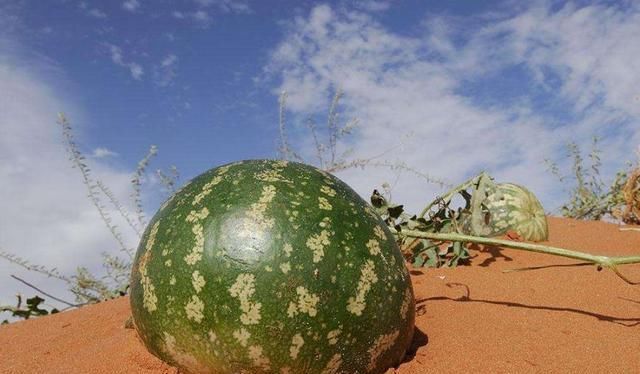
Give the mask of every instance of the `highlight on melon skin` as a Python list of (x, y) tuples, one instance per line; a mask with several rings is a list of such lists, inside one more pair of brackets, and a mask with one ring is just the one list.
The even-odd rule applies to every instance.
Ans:
[(230, 164), (210, 170), (192, 180), (165, 203), (151, 220), (139, 245), (132, 269), (130, 299), (135, 328), (148, 350), (156, 356), (188, 373), (381, 373), (400, 363), (412, 339), (415, 315), (415, 302), (409, 274), (394, 237), (373, 209), (348, 186), (332, 175), (307, 165), (288, 161), (250, 160)]

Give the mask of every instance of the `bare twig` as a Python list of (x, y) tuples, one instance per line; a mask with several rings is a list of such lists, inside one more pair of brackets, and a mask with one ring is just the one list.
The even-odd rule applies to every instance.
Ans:
[(133, 188), (132, 198), (136, 207), (136, 211), (138, 220), (141, 227), (145, 227), (146, 224), (143, 207), (141, 199), (141, 184), (142, 180), (145, 170), (148, 165), (150, 161), (157, 153), (157, 146), (151, 145), (149, 150), (145, 157), (138, 162), (137, 168), (133, 178), (131, 181)]
[(176, 193), (176, 183), (179, 177), (179, 173), (177, 167), (172, 165), (169, 170), (171, 174), (169, 175), (165, 174), (161, 169), (156, 169), (156, 174), (159, 178), (161, 183), (165, 186), (169, 193)]
[(82, 174), (83, 182), (88, 190), (88, 196), (98, 211), (102, 219), (115, 239), (119, 243), (121, 251), (127, 253), (130, 258), (133, 258), (132, 250), (126, 246), (119, 231), (116, 226), (112, 224), (112, 219), (100, 200), (98, 192), (95, 190), (99, 188), (92, 178), (90, 173), (91, 171), (86, 164), (86, 160), (78, 148), (75, 142), (71, 126), (64, 114), (59, 113), (58, 118), (58, 123), (62, 127), (66, 146), (74, 166), (78, 168)]
[(336, 146), (339, 135), (337, 124), (337, 120), (338, 116), (337, 110), (338, 104), (342, 96), (342, 92), (339, 88), (335, 94), (330, 106), (329, 112), (327, 118), (327, 127), (329, 131), (329, 142), (330, 160), (329, 165), (334, 165), (336, 156)]
[(84, 305), (86, 304), (74, 304), (64, 300), (56, 297), (44, 291), (30, 283), (14, 275), (9, 275), (13, 278), (31, 288), (41, 293), (50, 298), (67, 305), (73, 307), (80, 307)]
[(49, 269), (41, 265), (35, 265), (31, 264), (26, 260), (13, 254), (2, 251), (0, 251), (0, 257), (5, 259), (13, 264), (18, 265), (24, 268), (29, 271), (34, 271), (48, 276), (54, 278), (61, 280), (69, 284), (73, 283), (71, 279), (59, 273), (56, 268)]
[(279, 137), (280, 141), (279, 150), (278, 149), (280, 158), (287, 160), (293, 160), (301, 162), (305, 161), (290, 147), (288, 141), (286, 127), (286, 120), (285, 116), (286, 112), (286, 99), (288, 95), (286, 91), (282, 91), (282, 92), (279, 98)]
[(117, 199), (106, 185), (102, 181), (98, 180), (96, 184), (100, 189), (109, 199), (113, 206), (118, 210), (121, 215), (126, 221), (128, 224), (134, 231), (139, 238), (141, 235), (141, 231), (137, 224), (134, 222), (126, 210)]
[(324, 158), (324, 146), (319, 140), (318, 135), (316, 129), (316, 124), (310, 117), (307, 121), (307, 125), (312, 135), (316, 149), (316, 157), (318, 161), (320, 169), (325, 169), (324, 166), (325, 163)]

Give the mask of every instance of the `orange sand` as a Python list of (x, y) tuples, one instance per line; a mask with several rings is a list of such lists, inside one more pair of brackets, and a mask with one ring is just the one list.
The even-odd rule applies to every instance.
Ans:
[[(395, 371), (402, 374), (418, 373), (475, 372), (507, 373), (524, 372), (640, 372), (640, 286), (628, 285), (610, 271), (597, 272), (593, 266), (570, 266), (577, 261), (562, 258), (501, 248), (484, 248), (474, 253), (472, 265), (449, 269), (412, 271), (418, 310), (414, 353)], [(134, 330), (123, 328), (129, 313), (128, 298), (123, 298), (80, 309), (0, 327), (0, 373), (177, 373), (176, 369), (169, 367), (148, 353), (138, 340)], [(618, 226), (599, 222), (581, 222), (550, 217), (550, 245), (610, 255), (640, 254), (640, 231), (620, 231)], [(621, 268), (623, 273), (633, 280), (640, 281), (640, 265), (628, 265)], [(537, 270), (503, 273), (504, 269), (528, 267), (544, 266)]]

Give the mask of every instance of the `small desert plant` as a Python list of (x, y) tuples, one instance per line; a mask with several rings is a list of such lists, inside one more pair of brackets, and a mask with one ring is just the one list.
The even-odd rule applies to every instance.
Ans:
[(622, 188), (622, 192), (623, 206), (618, 205), (612, 213), (613, 216), (621, 220), (625, 223), (630, 224), (640, 225), (640, 165), (630, 171), (627, 175), (626, 182)]
[(368, 167), (384, 168), (400, 172), (408, 172), (440, 187), (452, 187), (449, 183), (413, 168), (400, 161), (392, 162), (384, 158), (393, 152), (397, 146), (393, 146), (370, 157), (364, 158), (351, 158), (350, 155), (354, 150), (349, 148), (339, 153), (338, 145), (340, 141), (345, 139), (357, 129), (360, 120), (353, 118), (341, 124), (341, 115), (339, 111), (340, 101), (344, 95), (342, 91), (338, 89), (335, 93), (330, 105), (325, 125), (321, 126), (311, 117), (307, 118), (306, 123), (307, 128), (313, 140), (315, 148), (315, 160), (304, 159), (291, 145), (288, 139), (286, 121), (285, 122), (287, 92), (282, 92), (279, 99), (279, 142), (278, 153), (280, 159), (301, 162), (313, 165), (326, 172), (333, 173), (356, 168), (364, 169)]
[[(148, 152), (138, 164), (131, 181), (132, 187), (131, 198), (136, 211), (134, 217), (120, 202), (106, 185), (102, 181), (94, 179), (85, 157), (80, 150), (74, 138), (71, 125), (64, 115), (60, 114), (57, 122), (61, 127), (65, 145), (73, 168), (77, 168), (81, 174), (83, 182), (88, 192), (87, 196), (96, 208), (106, 226), (118, 245), (122, 255), (115, 255), (106, 252), (102, 252), (104, 273), (102, 276), (96, 276), (84, 267), (78, 267), (75, 274), (70, 276), (61, 274), (57, 269), (39, 265), (35, 265), (25, 259), (6, 251), (0, 251), (0, 257), (27, 270), (41, 273), (58, 280), (66, 283), (69, 291), (75, 295), (76, 302), (72, 303), (55, 297), (16, 277), (12, 277), (48, 296), (71, 307), (75, 307), (110, 299), (127, 294), (129, 284), (129, 279), (134, 249), (125, 244), (120, 228), (114, 224), (110, 212), (102, 201), (105, 196), (110, 204), (122, 217), (133, 232), (140, 237), (146, 225), (141, 197), (141, 187), (149, 163), (157, 153), (157, 147), (152, 145)], [(173, 192), (179, 175), (176, 167), (172, 166), (168, 174), (158, 169), (156, 174), (162, 184), (168, 192)], [(27, 309), (21, 308), (19, 299), (18, 307), (7, 307), (0, 311), (13, 312), (14, 317), (34, 316), (43, 315), (37, 307), (38, 303), (31, 309), (29, 302)], [(31, 298), (32, 304), (38, 300)]]
[[(0, 312), (10, 312), (12, 317), (24, 319), (58, 313), (60, 311), (55, 308), (50, 308), (50, 310), (42, 309), (40, 305), (44, 303), (44, 299), (36, 296), (26, 299), (26, 304), (24, 307), (23, 304), (22, 295), (18, 294), (16, 295), (17, 301), (16, 306), (0, 305)], [(1, 322), (1, 324), (7, 324), (10, 322), (6, 319)]]
[(562, 215), (566, 217), (585, 220), (600, 220), (606, 218), (612, 218), (628, 223), (640, 223), (639, 217), (640, 197), (638, 193), (640, 189), (640, 171), (636, 168), (635, 173), (631, 163), (627, 163), (627, 169), (632, 171), (621, 170), (617, 172), (610, 184), (605, 183), (601, 176), (601, 151), (598, 147), (598, 138), (594, 137), (592, 142), (591, 149), (588, 155), (588, 165), (579, 146), (574, 142), (567, 144), (567, 157), (572, 159), (571, 174), (562, 174), (556, 162), (545, 160), (551, 173), (557, 177), (564, 185), (571, 185), (568, 201), (563, 204), (560, 209)]

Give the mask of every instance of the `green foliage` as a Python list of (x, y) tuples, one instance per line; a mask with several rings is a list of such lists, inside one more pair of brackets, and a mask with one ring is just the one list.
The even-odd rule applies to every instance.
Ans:
[[(375, 189), (371, 197), (371, 202), (374, 208), (388, 226), (398, 232), (404, 230), (417, 230), (421, 232), (460, 232), (458, 220), (460, 213), (449, 207), (450, 201), (446, 202), (442, 199), (438, 199), (437, 210), (427, 218), (406, 214), (403, 206), (391, 203)], [(416, 267), (454, 267), (465, 262), (470, 257), (467, 248), (460, 242), (452, 242), (448, 243), (424, 238), (411, 238), (396, 234), (396, 239), (406, 259)]]
[[(50, 314), (54, 314), (59, 312), (59, 310), (55, 308), (51, 308), (50, 310), (44, 309), (40, 307), (44, 300), (38, 296), (31, 297), (26, 300), (26, 306), (22, 306), (22, 296), (18, 294), (17, 296), (17, 303), (15, 307), (14, 306), (0, 305), (0, 313), (5, 312), (10, 312), (11, 316), (23, 319), (27, 319), (34, 317), (44, 316)], [(1, 324), (8, 324), (9, 320), (4, 319)]]
[[(501, 235), (513, 230), (527, 240), (546, 240), (548, 234), (546, 218), (542, 206), (532, 193), (522, 187), (511, 184), (495, 184), (490, 176), (484, 172), (449, 191), (426, 206), (419, 215), (411, 215), (404, 213), (402, 205), (392, 204), (375, 189), (370, 202), (392, 231), (396, 233), (396, 238), (406, 258), (416, 267), (454, 267), (464, 262), (470, 257), (464, 242), (453, 240), (440, 241), (429, 238), (404, 236), (403, 231), (427, 233), (447, 233), (468, 234), (481, 237)], [(456, 208), (452, 207), (453, 197), (460, 194), (465, 204)]]
[[(562, 184), (570, 186), (568, 201), (561, 206), (561, 214), (566, 217), (584, 220), (600, 220), (606, 217), (620, 218), (618, 213), (625, 204), (623, 190), (629, 175), (625, 170), (617, 172), (612, 182), (608, 184), (603, 181), (601, 175), (601, 151), (598, 147), (598, 138), (594, 136), (587, 163), (578, 145), (572, 142), (567, 145), (567, 157), (572, 159), (571, 174), (564, 175), (556, 163), (549, 160), (545, 160), (551, 173), (557, 177)], [(632, 164), (628, 164), (629, 169)]]

